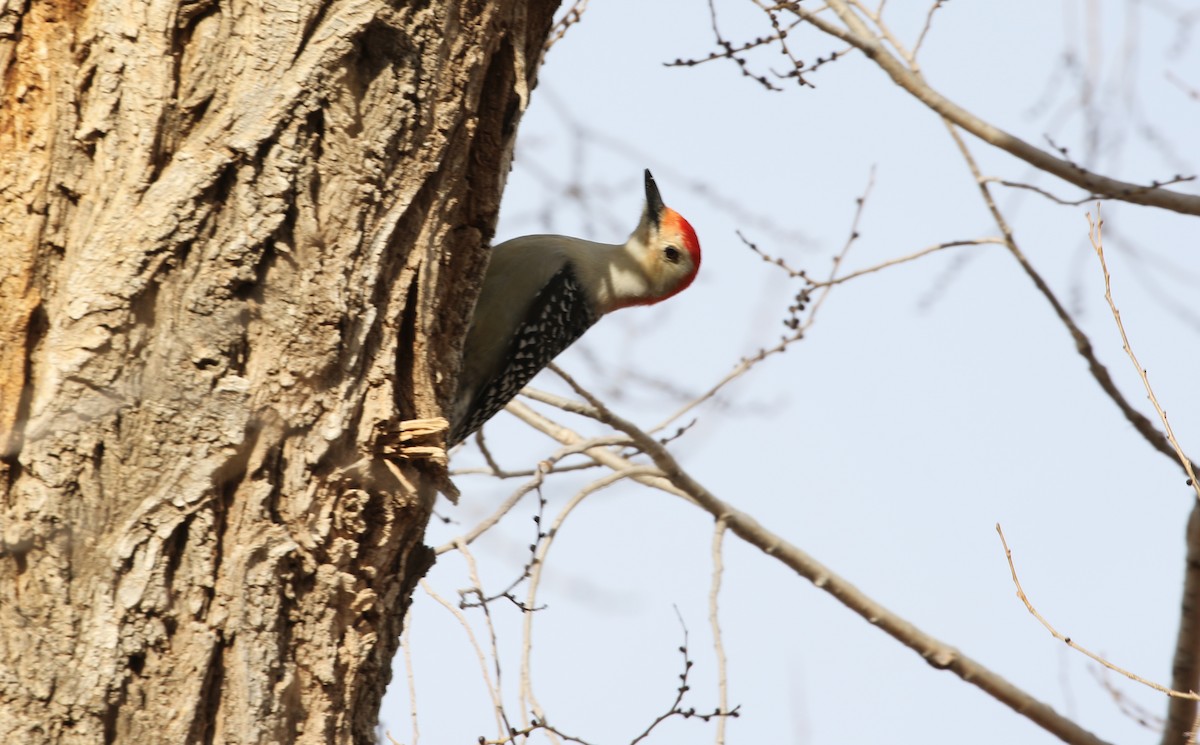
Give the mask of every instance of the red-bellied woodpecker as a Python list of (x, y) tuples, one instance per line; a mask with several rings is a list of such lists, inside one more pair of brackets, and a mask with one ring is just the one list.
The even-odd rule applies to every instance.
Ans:
[(639, 225), (623, 245), (610, 245), (557, 235), (532, 235), (506, 241), (494, 248), (466, 341), (458, 389), (454, 403), (451, 445), (462, 441), (507, 404), (541, 370), (606, 313), (629, 306), (652, 304), (667, 299), (691, 285), (702, 261), (696, 233), (684, 218), (664, 205), (650, 170), (645, 171), (646, 205)]

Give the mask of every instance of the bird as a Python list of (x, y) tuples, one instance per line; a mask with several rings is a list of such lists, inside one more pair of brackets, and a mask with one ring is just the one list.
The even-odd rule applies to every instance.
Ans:
[(623, 244), (610, 245), (561, 235), (529, 235), (508, 240), (494, 247), (466, 338), (456, 393), (452, 403), (449, 445), (454, 446), (471, 435), (521, 391), (530, 380), (606, 314), (627, 307), (658, 304), (691, 286), (701, 265), (701, 249), (694, 229), (680, 214), (665, 205), (649, 168), (644, 171), (645, 205), (637, 227)]

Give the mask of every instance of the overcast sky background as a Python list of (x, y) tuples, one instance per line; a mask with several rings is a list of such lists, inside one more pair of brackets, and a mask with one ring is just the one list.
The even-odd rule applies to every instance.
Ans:
[[(1178, 466), (1149, 448), (1102, 393), (1050, 307), (1003, 246), (955, 248), (834, 288), (807, 338), (765, 362), (693, 414), (697, 424), (670, 447), (695, 479), (833, 568), (880, 602), (1111, 742), (1152, 743), (1159, 735), (1121, 713), (1087, 659), (1051, 638), (1017, 600), (994, 525), (1003, 524), (1026, 590), (1040, 611), (1070, 637), (1147, 678), (1169, 684), (1191, 493)], [(857, 53), (812, 74), (815, 90), (779, 80), (783, 93), (768, 93), (726, 61), (673, 69), (663, 62), (705, 56), (714, 46), (707, 3), (593, 0), (583, 18), (550, 52), (523, 123), (496, 240), (545, 231), (620, 243), (634, 227), (642, 207), (641, 170), (653, 169), (665, 201), (693, 223), (704, 251), (701, 275), (689, 291), (659, 306), (626, 310), (607, 318), (558, 361), (629, 418), (649, 427), (726, 374), (740, 358), (776, 342), (797, 284), (747, 251), (734, 231), (821, 277), (850, 232), (856, 199), (875, 175), (846, 271), (867, 267), (936, 243), (998, 235), (962, 158), (938, 118)], [(1200, 3), (1117, 0), (954, 1), (939, 10), (919, 58), (930, 84), (966, 109), (1042, 148), (1048, 134), (1080, 162), (1107, 175), (1141, 183), (1199, 171), (1200, 103), (1167, 76), (1200, 89), (1200, 43), (1171, 7), (1200, 20)], [(628, 743), (671, 704), (681, 670), (679, 613), (688, 627), (694, 669), (686, 705), (710, 711), (717, 703), (707, 606), (712, 519), (672, 496), (624, 483), (591, 496), (572, 515), (552, 547), (535, 619), (534, 688), (553, 724), (592, 743)], [(950, 673), (938, 671), (783, 566), (728, 535), (721, 612), (732, 702), (742, 708), (727, 730), (729, 743), (1055, 742), (1050, 735)], [(1113, 291), (1132, 343), (1185, 449), (1200, 458), (1200, 220), (1110, 201), (1103, 206)], [(1027, 192), (996, 187), (1019, 244), (1083, 327), (1129, 400), (1153, 417), (1104, 302), (1102, 275), (1087, 240), (1086, 206), (1060, 206)], [(419, 588), (409, 621), (422, 743), (465, 743), (496, 735), (490, 699), (462, 625)], [(502, 591), (527, 562), (537, 503), (530, 497), (474, 548), (487, 590)], [(426, 542), (436, 546), (474, 526), (522, 482), (460, 476), (461, 505), (442, 503)], [(503, 413), (486, 427), (490, 442), (504, 466), (524, 469), (557, 450), (556, 444)], [(494, 604), (509, 715), (516, 723), (521, 614), (512, 605)], [(1084, 194), (966, 136), (987, 175), (1034, 183), (1072, 200)], [(765, 17), (749, 2), (723, 0), (717, 4), (723, 34), (736, 42), (770, 33)], [(404, 660), (400, 656), (381, 722), (398, 742), (413, 742)], [(427, 581), (448, 600), (470, 583), (461, 557), (442, 556)], [(929, 4), (893, 1), (885, 17), (908, 44), (921, 29)], [(597, 472), (546, 480), (547, 522)], [(709, 742), (715, 725), (674, 719), (649, 742)], [(810, 62), (843, 46), (807, 30), (789, 40), (797, 55)], [(1166, 697), (1109, 674), (1124, 697), (1162, 715)], [(776, 51), (753, 56), (758, 71), (786, 70)], [(454, 456), (456, 469), (481, 462), (470, 444)], [(559, 414), (563, 423), (587, 434), (601, 431), (586, 420)], [(487, 639), (481, 612), (469, 611), (477, 635)], [(537, 386), (566, 391), (546, 373)], [(1197, 194), (1196, 182), (1171, 187)]]

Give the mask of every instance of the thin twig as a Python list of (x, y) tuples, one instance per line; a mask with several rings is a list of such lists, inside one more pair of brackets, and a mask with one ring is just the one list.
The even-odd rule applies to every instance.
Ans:
[(1112, 297), (1110, 276), (1104, 255), (1102, 236), (1103, 221), (1099, 217), (1099, 203), (1097, 209), (1097, 219), (1093, 220), (1091, 213), (1087, 214), (1089, 229), (1089, 240), (1099, 259), (1103, 274), (1105, 289), (1105, 297), (1120, 334), (1123, 348), (1141, 379), (1147, 395), (1157, 414), (1165, 432), (1167, 439), (1187, 474), (1189, 484), (1200, 499), (1200, 482), (1197, 482), (1192, 462), (1184, 452), (1176, 438), (1165, 411), (1161, 406), (1148, 379), (1148, 373), (1138, 360), (1129, 341), (1118, 310)]
[(481, 737), (478, 741), (478, 745), (514, 745), (520, 740), (523, 744), (533, 732), (540, 730), (546, 733), (551, 742), (558, 743), (560, 737), (562, 741), (576, 743), (580, 745), (592, 745), (588, 741), (565, 733), (543, 720), (534, 718), (529, 725), (522, 728), (511, 728), (506, 736), (496, 739), (488, 740)]
[(435, 554), (440, 555), (456, 549), (459, 540), (468, 545), (494, 526), (506, 515), (527, 495), (541, 486), (546, 475), (560, 471), (555, 467), (559, 461), (568, 456), (583, 453), (592, 447), (626, 443), (629, 439), (612, 435), (588, 440), (578, 445), (562, 448), (542, 461), (534, 472), (532, 478), (517, 489), (488, 517), (480, 522), (468, 532), (436, 548)]
[[(533, 428), (562, 443), (569, 444), (584, 442), (583, 438), (571, 430), (549, 419), (522, 402), (514, 400), (507, 405), (506, 410)], [(585, 454), (600, 464), (613, 470), (621, 470), (631, 467), (631, 462), (616, 451), (606, 447), (597, 446), (586, 449)], [(673, 485), (669, 480), (658, 474), (640, 474), (632, 477), (634, 481), (684, 499), (691, 499), (687, 494)]]
[(767, 358), (785, 351), (792, 344), (804, 337), (804, 327), (791, 334), (785, 336), (774, 346), (762, 349), (752, 356), (742, 358), (729, 373), (702, 394), (694, 398), (682, 407), (647, 431), (653, 434), (661, 431), (686, 414), (714, 397), (728, 385), (745, 374), (756, 365)]
[[(502, 688), (502, 672), (500, 655), (496, 632), (488, 602), (482, 602), (478, 604), (484, 615), (485, 623), (489, 636), (494, 673), (494, 700), (503, 701)], [(477, 564), (472, 553), (460, 538), (456, 543), (456, 548), (466, 561), (468, 568), (468, 574), (473, 587), (468, 592), (476, 594), (481, 600), (485, 595)], [(501, 705), (498, 713), (504, 723), (505, 731), (511, 732), (512, 727), (504, 710)], [(462, 590), (459, 597), (463, 596)]]
[(657, 433), (700, 405), (716, 396), (723, 388), (746, 373), (763, 360), (784, 351), (792, 344), (802, 339), (815, 322), (818, 311), (830, 293), (839, 268), (856, 240), (860, 237), (859, 227), (864, 210), (875, 183), (875, 167), (871, 166), (863, 193), (855, 200), (855, 209), (847, 238), (840, 251), (833, 259), (828, 279), (823, 282), (813, 282), (803, 271), (794, 269), (781, 259), (770, 256), (761, 250), (752, 242), (742, 237), (747, 246), (765, 261), (780, 267), (792, 277), (801, 277), (810, 283), (810, 287), (802, 290), (795, 310), (809, 301), (809, 293), (815, 285), (819, 290), (816, 300), (811, 302), (807, 319), (802, 323), (789, 324), (792, 333), (783, 336), (778, 344), (772, 347), (761, 349), (754, 355), (742, 358), (733, 370), (702, 394), (695, 398), (647, 431)]
[(930, 30), (935, 13), (945, 4), (946, 0), (935, 0), (928, 10), (925, 22), (921, 31), (913, 47), (910, 59), (910, 63), (914, 69), (919, 70), (917, 59), (920, 49)]
[(888, 43), (906, 63), (915, 70), (915, 53), (908, 50), (906, 46), (884, 21), (882, 12), (873, 12), (863, 3), (858, 0), (849, 0), (849, 5), (854, 8), (858, 8), (864, 16), (874, 24), (878, 31), (877, 38)]
[(498, 464), (488, 447), (484, 433), (484, 428), (481, 427), (475, 434), (475, 441), (488, 466), (498, 475), (502, 477), (507, 477), (510, 473)]
[(406, 614), (401, 640), (409, 695), (410, 713), (412, 728), (412, 745), (418, 745), (419, 739), (417, 696), (415, 688), (415, 678), (411, 642), (411, 620), (413, 614), (410, 612)]
[[(728, 711), (728, 692), (727, 659), (723, 643), (719, 613), (719, 597), (724, 566), (723, 561), (723, 541), (727, 526), (724, 519), (718, 517), (715, 521), (712, 542), (712, 576), (709, 597), (709, 618), (717, 667), (718, 693), (718, 711)], [(715, 741), (715, 745), (724, 745), (726, 732), (726, 718), (722, 717), (718, 719)]]
[[(498, 473), (490, 467), (466, 467), (457, 469), (450, 469), (450, 477), (467, 476), (487, 476), (502, 480), (531, 477), (537, 472), (537, 468), (531, 468), (505, 471), (504, 473)], [(594, 469), (598, 467), (594, 462), (587, 462), (565, 465), (559, 464), (546, 472), (550, 474), (557, 474), (570, 473), (576, 471)]]
[(1003, 546), (1017, 595), (1028, 610), (1052, 636), (1085, 655), (1106, 668), (1153, 689), (1168, 696), (1200, 701), (1200, 696), (1195, 693), (1176, 691), (1142, 677), (1114, 664), (1097, 654), (1085, 648), (1057, 630), (1035, 608), (1023, 590), (1017, 574), (1011, 552), (1001, 527), (997, 522), (996, 528)]
[(734, 232), (745, 246), (758, 256), (763, 261), (771, 264), (781, 269), (787, 274), (789, 278), (799, 278), (806, 279), (807, 275), (806, 271), (802, 269), (797, 269), (793, 267), (782, 257), (769, 255), (758, 247), (758, 245), (749, 239), (739, 229)]
[(718, 60), (730, 58), (731, 54), (740, 53), (771, 44), (779, 40), (781, 36), (799, 25), (802, 21), (796, 20), (785, 28), (770, 35), (759, 37), (721, 52), (712, 52), (703, 57), (686, 59), (677, 59), (664, 65), (668, 67), (690, 67)]
[(483, 678), (492, 701), (496, 722), (497, 729), (501, 737), (509, 730), (505, 725), (507, 718), (505, 714), (502, 701), (489, 673), (487, 662), (482, 648), (479, 644), (473, 630), (463, 611), (436, 593), (427, 579), (422, 579), (419, 584), (429, 596), (449, 611), (459, 622), (466, 632), (470, 643), (476, 654)]
[[(591, 407), (576, 400), (570, 399), (538, 389), (527, 387), (520, 392), (526, 397), (555, 407), (563, 411), (595, 419), (595, 410)], [(552, 371), (559, 372), (557, 367), (552, 361), (548, 366)], [(620, 442), (613, 441), (599, 444), (620, 444)], [(621, 442), (628, 442), (627, 438), (622, 438)], [(614, 435), (608, 435), (609, 439), (613, 439)]]
[(885, 261), (876, 265), (828, 280), (813, 283), (812, 288), (818, 288), (827, 287), (840, 284), (887, 268), (919, 259), (930, 254), (950, 248), (966, 246), (991, 245), (1005, 245), (1005, 241), (1000, 238), (983, 238), (979, 239), (972, 239), (949, 241), (930, 246), (910, 254)]
[(523, 484), (517, 489), (489, 516), (480, 522), (468, 532), (449, 541), (436, 548), (434, 552), (438, 556), (458, 549), (460, 545), (469, 545), (499, 522), (506, 515), (529, 493), (539, 488), (545, 478), (545, 471), (539, 468), (534, 474), (533, 478)]
[(1157, 732), (1163, 730), (1164, 724), (1162, 717), (1152, 713), (1146, 708), (1134, 701), (1113, 682), (1104, 667), (1095, 665), (1089, 665), (1089, 671), (1092, 676), (1111, 698), (1117, 707), (1123, 714), (1143, 727)]
[(767, 5), (761, 0), (752, 0), (757, 6), (765, 12), (770, 21), (781, 52), (787, 59), (792, 69), (785, 73), (775, 73), (778, 78), (794, 78), (801, 87), (815, 87), (803, 77), (806, 71), (804, 62), (794, 55), (787, 41), (788, 31), (798, 25), (800, 21), (795, 21), (785, 29), (778, 17), (778, 9)]
[[(738, 56), (738, 49), (721, 34), (714, 1), (709, 0), (708, 4), (710, 13), (711, 25), (716, 43), (723, 51), (716, 55), (720, 58), (728, 58), (736, 64), (744, 76), (753, 80), (769, 91), (777, 92), (783, 90), (775, 85), (765, 76), (751, 71), (745, 58)], [(694, 61), (676, 60), (674, 64), (688, 66), (708, 60)]]
[[(676, 690), (675, 699), (667, 711), (660, 715), (641, 733), (631, 741), (629, 745), (636, 745), (649, 737), (658, 725), (670, 718), (680, 716), (686, 719), (696, 717), (706, 722), (715, 717), (721, 722), (730, 717), (737, 718), (740, 714), (740, 707), (736, 707), (732, 710), (727, 710), (723, 707), (706, 714), (698, 712), (693, 708), (683, 709), (682, 704), (687, 693), (690, 689), (689, 678), (694, 662), (689, 657), (688, 632), (681, 613), (676, 606), (676, 614), (683, 630), (684, 642), (679, 648), (683, 658), (683, 673), (679, 675), (680, 683)], [(723, 727), (719, 730), (723, 733)]]
[[(856, 208), (852, 219), (850, 232), (840, 252), (833, 258), (829, 282), (833, 280), (853, 245), (861, 237), (860, 226), (867, 201), (874, 187), (875, 181), (876, 168), (873, 164), (869, 171), (868, 180), (863, 192), (856, 200)], [(818, 312), (828, 298), (832, 285), (827, 283), (812, 304), (805, 327), (810, 327), (815, 321)]]

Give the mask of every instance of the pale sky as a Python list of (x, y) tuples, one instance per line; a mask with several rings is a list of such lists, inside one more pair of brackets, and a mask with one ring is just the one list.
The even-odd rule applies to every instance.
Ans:
[[(954, 248), (834, 288), (807, 338), (762, 364), (683, 420), (697, 423), (670, 448), (696, 480), (827, 564), (892, 610), (1114, 743), (1156, 743), (1159, 735), (1120, 712), (1086, 658), (1055, 641), (1017, 600), (994, 525), (1002, 523), (1026, 591), (1046, 618), (1078, 642), (1149, 679), (1169, 685), (1191, 492), (1176, 464), (1149, 448), (1102, 393), (1058, 318), (1005, 248), (989, 245)], [(545, 231), (620, 243), (639, 219), (642, 168), (653, 169), (665, 202), (693, 223), (705, 253), (699, 278), (689, 290), (659, 307), (627, 309), (605, 319), (558, 361), (628, 418), (648, 427), (723, 377), (744, 356), (777, 342), (798, 282), (758, 260), (735, 233), (821, 278), (846, 240), (856, 205), (874, 168), (874, 183), (844, 269), (851, 272), (940, 242), (998, 235), (960, 154), (938, 118), (857, 53), (812, 74), (813, 90), (781, 79), (782, 92), (766, 92), (727, 61), (674, 69), (663, 62), (704, 56), (715, 47), (706, 3), (593, 0), (579, 25), (551, 50), (524, 120), (496, 240)], [(955, 1), (939, 10), (919, 60), (931, 85), (968, 110), (1039, 147), (1068, 146), (1072, 158), (1106, 175), (1140, 183), (1199, 171), (1200, 104), (1169, 77), (1200, 88), (1200, 44), (1157, 3), (1102, 0)], [(685, 707), (716, 708), (716, 666), (708, 618), (712, 521), (702, 510), (666, 494), (626, 483), (591, 495), (570, 515), (551, 550), (535, 616), (534, 691), (555, 726), (593, 743), (628, 743), (671, 704), (681, 670), (682, 615), (694, 664)], [(938, 671), (779, 563), (727, 535), (720, 616), (729, 668), (729, 743), (1050, 743), (1058, 740), (949, 672)], [(1150, 208), (1107, 202), (1105, 253), (1127, 333), (1184, 448), (1200, 459), (1200, 292), (1200, 221)], [(1131, 403), (1155, 418), (1105, 305), (1102, 274), (1087, 239), (1086, 205), (1062, 207), (1032, 193), (995, 187), (1021, 248), (1073, 314)], [(464, 743), (497, 736), (490, 697), (463, 627), (419, 588), (410, 620), (421, 742)], [(499, 592), (521, 573), (535, 529), (536, 500), (531, 495), (473, 549), (487, 591)], [(471, 528), (525, 481), (460, 476), (461, 505), (440, 504), (426, 542), (434, 547)], [(557, 450), (557, 444), (503, 413), (485, 428), (497, 456), (507, 468), (527, 468)], [(504, 601), (494, 603), (507, 711), (517, 724), (522, 613)], [(967, 136), (987, 176), (1032, 183), (1068, 199), (1085, 194)], [(404, 659), (400, 655), (381, 721), (397, 742), (413, 742)], [(734, 43), (770, 33), (760, 10), (741, 0), (718, 1), (722, 32)], [(542, 488), (547, 524), (598, 471), (550, 477)], [(429, 573), (429, 585), (451, 602), (470, 581), (462, 558), (449, 553)], [(655, 731), (650, 743), (711, 742), (715, 724), (675, 718)], [(928, 4), (893, 1), (885, 16), (907, 43), (921, 30)], [(1109, 673), (1111, 685), (1156, 716), (1165, 712), (1165, 696)], [(789, 38), (794, 53), (810, 62), (843, 46), (807, 31)], [(752, 57), (758, 71), (784, 71), (784, 59), (771, 50)], [(602, 431), (590, 421), (558, 413), (559, 421), (587, 435)], [(453, 458), (456, 469), (482, 463), (470, 444)], [(466, 611), (480, 641), (488, 639), (483, 615)], [(545, 373), (534, 385), (565, 393), (562, 382)], [(1088, 70), (1099, 83), (1081, 103), (1081, 80)], [(1195, 181), (1170, 188), (1198, 194)]]

